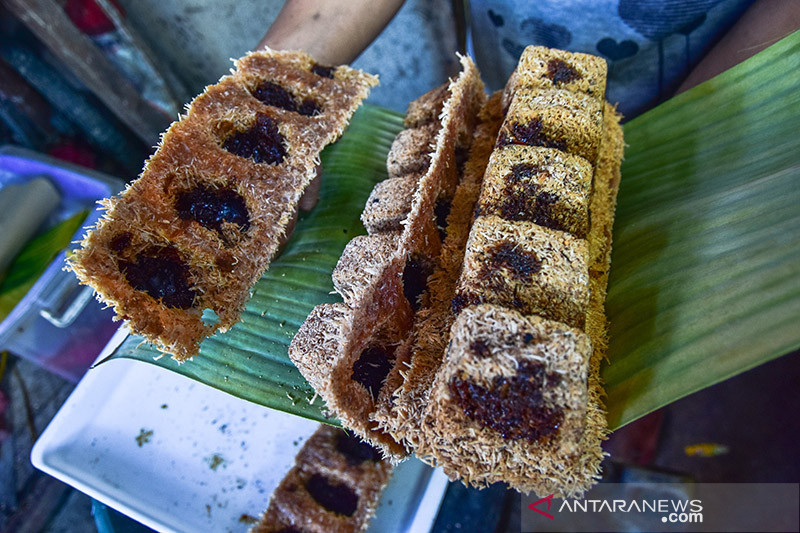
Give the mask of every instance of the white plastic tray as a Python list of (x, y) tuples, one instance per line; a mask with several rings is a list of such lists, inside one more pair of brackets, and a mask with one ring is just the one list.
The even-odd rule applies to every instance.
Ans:
[[(257, 516), (266, 508), (272, 491), (293, 464), (295, 454), (317, 427), (317, 423), (250, 403), (156, 366), (128, 360), (112, 360), (88, 372), (34, 446), (31, 458), (34, 466), (148, 526), (160, 531), (245, 531), (250, 527), (247, 518)], [(429, 531), (448, 483), (444, 474), (413, 459), (400, 464), (387, 488), (369, 530), (382, 532)], [(112, 339), (101, 358), (125, 337), (122, 331)]]

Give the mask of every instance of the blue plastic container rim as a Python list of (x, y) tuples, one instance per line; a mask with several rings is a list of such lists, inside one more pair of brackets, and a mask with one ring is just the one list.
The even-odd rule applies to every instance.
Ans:
[[(62, 202), (83, 203), (86, 208), (102, 199), (120, 191), (124, 185), (124, 180), (114, 177), (15, 146), (2, 146), (0, 150), (0, 169), (23, 177), (39, 175), (47, 175), (62, 195)], [(9, 333), (13, 333), (13, 325), (21, 319), (38, 298), (51, 279), (57, 275), (64, 268), (66, 253), (62, 251), (52, 262), (27, 293), (0, 325), (0, 343), (4, 340)], [(101, 213), (98, 209), (93, 209), (72, 237), (72, 241), (80, 241), (87, 230), (99, 220)], [(65, 211), (63, 219), (69, 215)]]

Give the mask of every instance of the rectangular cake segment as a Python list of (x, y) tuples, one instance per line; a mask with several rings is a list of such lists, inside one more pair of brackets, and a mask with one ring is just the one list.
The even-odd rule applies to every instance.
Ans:
[[(251, 53), (237, 62), (238, 70), (211, 86), (188, 107), (186, 113), (163, 134), (161, 145), (145, 166), (142, 175), (116, 198), (106, 202), (107, 212), (68, 261), (82, 283), (92, 285), (100, 299), (113, 307), (117, 315), (129, 321), (133, 331), (142, 334), (181, 362), (197, 354), (201, 340), (215, 331), (228, 329), (238, 321), (252, 286), (267, 268), (292, 218), (303, 190), (316, 175), (320, 149), (342, 134), (347, 122), (378, 79), (347, 67), (321, 68), (306, 53), (265, 51)], [(164, 265), (163, 252), (144, 254), (139, 261), (119, 261), (111, 243), (127, 232), (133, 243), (152, 242), (179, 258), (181, 266), (156, 272), (139, 283), (130, 284), (130, 272), (150, 270), (136, 265)], [(206, 307), (214, 310), (220, 318), (213, 328), (204, 324), (200, 316)], [(262, 84), (272, 96), (260, 99), (252, 92)], [(195, 297), (189, 298), (182, 286), (188, 284)]]
[[(428, 442), (434, 444), (438, 459), (448, 475), (481, 486), (502, 480), (525, 492), (534, 486), (571, 493), (578, 459), (582, 451), (579, 445), (585, 426), (588, 363), (592, 348), (589, 338), (581, 331), (556, 322), (491, 305), (481, 305), (466, 310), (458, 316), (451, 330), (451, 339), (444, 364), (438, 372), (430, 394), (425, 417)], [(557, 469), (563, 479), (555, 480), (551, 476)], [(481, 465), (492, 464), (491, 470)]]
[(374, 510), (386, 479), (373, 487), (367, 484), (353, 483), (343, 472), (302, 461), (289, 471), (274, 492), (264, 518), (252, 531), (260, 533), (274, 532), (279, 533), (286, 531), (285, 527), (292, 527), (296, 531), (327, 533), (333, 531), (359, 531), (361, 525), (367, 522)]
[[(386, 456), (402, 457), (406, 450), (368, 419), (395, 359), (395, 352), (410, 327), (410, 321), (394, 311), (390, 301), (382, 300), (378, 297), (363, 307), (353, 309), (344, 304), (323, 304), (315, 307), (294, 338), (289, 349), (289, 356), (297, 368), (325, 401), (330, 413), (340, 419), (345, 426), (381, 449)], [(399, 304), (409, 306), (403, 299)], [(397, 294), (397, 288), (392, 288), (392, 293)]]
[(598, 56), (549, 48), (541, 46), (527, 46), (523, 52), (516, 68), (510, 77), (505, 88), (503, 97), (504, 107), (507, 108), (517, 89), (526, 87), (557, 88), (586, 94), (601, 101), (605, 94), (607, 71), (607, 62)]
[(473, 226), (464, 260), (464, 266), (453, 301), (453, 310), (457, 313), (467, 306), (482, 303), (501, 305), (525, 314), (535, 314), (577, 327), (583, 327), (587, 305), (589, 300), (588, 255), (587, 242), (567, 233), (539, 226), (529, 222), (508, 222), (494, 216), (478, 217)]
[(378, 234), (355, 237), (348, 242), (332, 274), (335, 289), (343, 296), (346, 302), (362, 300), (368, 292), (376, 290), (378, 285), (382, 283), (381, 278), (391, 262), (391, 255), (395, 250), (400, 237), (399, 232), (388, 232)]
[(321, 425), (307, 441), (296, 457), (297, 464), (301, 469), (308, 465), (327, 471), (337, 471), (341, 473), (344, 479), (357, 486), (361, 485), (379, 487), (387, 481), (388, 475), (392, 469), (388, 461), (383, 460), (381, 452), (348, 431), (325, 424)]
[(476, 213), (480, 215), (495, 215), (509, 221), (529, 221), (549, 228), (568, 232), (580, 238), (585, 238), (589, 227), (589, 206), (593, 169), (586, 160), (554, 149), (521, 145), (509, 145), (498, 148), (493, 154), (486, 172), (480, 199)]
[(516, 144), (554, 148), (583, 157), (594, 166), (599, 148), (602, 130), (603, 110), (601, 101), (587, 95), (559, 89), (521, 88), (515, 94), (508, 111), (505, 122), (498, 137), (497, 146)]

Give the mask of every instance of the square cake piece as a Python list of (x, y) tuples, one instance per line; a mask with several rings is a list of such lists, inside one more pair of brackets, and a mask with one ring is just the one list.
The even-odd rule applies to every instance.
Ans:
[(585, 238), (589, 228), (589, 207), (593, 170), (585, 159), (553, 149), (520, 145), (508, 145), (495, 150), (488, 165), (477, 211), (478, 215), (495, 215), (509, 221), (529, 221), (549, 228), (568, 232), (580, 238)]
[(505, 88), (503, 98), (504, 107), (508, 106), (515, 92), (522, 87), (554, 88), (583, 93), (602, 101), (606, 90), (607, 62), (600, 57), (587, 54), (571, 52), (539, 46), (527, 46), (523, 52), (516, 68), (510, 77)]
[(469, 305), (488, 303), (504, 306), (526, 314), (535, 314), (576, 327), (583, 327), (589, 298), (588, 250), (586, 241), (564, 232), (543, 227), (530, 222), (508, 222), (493, 215), (476, 219), (467, 247), (462, 274), (453, 301), (453, 309), (457, 312)]
[(508, 111), (505, 122), (498, 136), (497, 146), (516, 144), (554, 148), (583, 157), (593, 166), (597, 158), (603, 127), (603, 103), (594, 97), (561, 89), (521, 88), (515, 94)]
[(447, 355), (432, 387), (425, 420), (430, 442), (444, 458), (445, 473), (474, 477), (470, 483), (481, 485), (504, 479), (520, 490), (556, 477), (569, 480), (571, 468), (576, 468), (585, 425), (588, 368), (592, 345), (587, 335), (581, 331), (537, 316), (524, 316), (517, 312), (491, 305), (480, 305), (461, 312), (453, 325)]

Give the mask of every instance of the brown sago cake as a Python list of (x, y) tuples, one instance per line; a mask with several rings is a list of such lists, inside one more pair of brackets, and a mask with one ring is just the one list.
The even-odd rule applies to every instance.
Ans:
[(368, 444), (342, 430), (322, 424), (308, 440), (296, 457), (295, 463), (272, 494), (267, 509), (250, 531), (254, 533), (285, 533), (295, 531), (310, 533), (355, 533), (366, 530), (370, 519), (374, 514), (381, 495), (392, 473), (392, 464), (381, 458), (381, 454)]
[[(306, 53), (265, 50), (248, 54), (235, 62), (236, 70), (208, 88), (189, 105), (185, 113), (163, 134), (159, 148), (146, 164), (141, 176), (118, 196), (104, 201), (105, 214), (67, 262), (81, 281), (94, 287), (100, 300), (113, 307), (118, 317), (129, 321), (132, 330), (144, 336), (181, 362), (197, 354), (201, 340), (218, 330), (225, 331), (238, 321), (254, 284), (265, 271), (293, 217), (303, 191), (316, 174), (321, 149), (341, 135), (354, 111), (377, 82), (377, 78), (345, 66), (329, 67), (318, 64)], [(213, 310), (217, 317), (214, 323), (202, 320), (203, 310)]]
[(315, 308), (295, 336), (288, 351), (291, 359), (325, 402), (330, 414), (339, 418), (346, 427), (396, 459), (406, 456), (405, 447), (371, 420), (372, 413), (391, 398), (392, 389), (386, 382), (387, 375), (405, 363), (397, 354), (398, 347), (407, 337), (416, 312), (425, 302), (427, 280), (442, 246), (441, 212), (448, 210), (471, 142), (477, 111), (485, 99), (482, 85), (472, 60), (461, 58), (463, 71), (443, 88), (437, 88), (414, 102), (404, 131), (399, 134), (387, 157), (387, 165), (405, 172), (376, 185), (362, 216), (369, 233), (350, 240), (333, 274), (334, 287), (344, 298), (343, 303), (319, 305)]
[[(371, 235), (351, 241), (333, 277), (345, 303), (317, 307), (296, 336), (289, 353), (315, 388), (334, 389), (341, 378), (363, 396), (379, 391), (366, 403), (353, 394), (333, 399), (320, 392), (334, 415), (361, 434), (393, 444), (383, 451), (400, 460), (407, 451), (442, 469), (452, 478), (479, 487), (502, 480), (520, 491), (577, 496), (596, 482), (603, 453), (599, 445), (607, 433), (599, 371), (606, 350), (605, 291), (610, 263), (611, 235), (623, 144), (619, 114), (604, 101), (606, 65), (599, 57), (528, 46), (504, 91), (473, 107), (474, 117), (461, 117), (471, 138), (462, 147), (454, 178), (438, 180), (436, 189), (428, 190), (428, 210), (419, 211), (420, 193), (429, 181), (417, 174), (427, 163), (423, 130), (399, 134), (387, 161), (390, 179), (376, 186), (361, 217)], [(428, 126), (426, 106), (441, 90), (427, 94), (409, 106), (405, 125)], [(424, 240), (405, 239), (421, 211), (435, 231), (417, 230)], [(380, 259), (382, 247), (399, 250), (402, 260), (390, 269), (391, 259)], [(372, 370), (368, 380), (360, 380), (365, 366)], [(449, 100), (445, 100), (442, 116), (447, 119)], [(376, 351), (376, 338), (386, 340)], [(430, 166), (438, 161), (433, 151)]]

